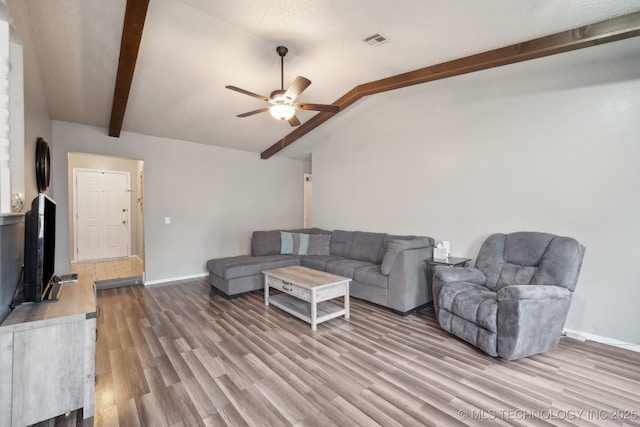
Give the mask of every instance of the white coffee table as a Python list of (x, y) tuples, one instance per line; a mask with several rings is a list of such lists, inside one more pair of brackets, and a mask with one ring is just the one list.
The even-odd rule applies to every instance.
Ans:
[[(350, 278), (324, 272), (301, 266), (292, 266), (262, 271), (265, 277), (265, 286), (264, 290), (265, 306), (271, 304), (296, 317), (310, 324), (312, 331), (316, 331), (317, 324), (344, 315), (344, 319), (349, 319), (349, 288)], [(344, 302), (342, 306), (328, 300), (344, 296)], [(269, 287), (279, 290), (283, 293), (269, 297)]]

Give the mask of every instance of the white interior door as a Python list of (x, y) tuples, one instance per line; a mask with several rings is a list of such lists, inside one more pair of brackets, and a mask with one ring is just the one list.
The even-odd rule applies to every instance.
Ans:
[(77, 261), (130, 256), (130, 204), (129, 183), (130, 177), (128, 172), (95, 171), (85, 170), (75, 170), (76, 196), (76, 223)]

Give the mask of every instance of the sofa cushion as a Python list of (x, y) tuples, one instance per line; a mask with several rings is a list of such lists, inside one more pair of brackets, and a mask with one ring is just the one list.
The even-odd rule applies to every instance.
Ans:
[(353, 278), (356, 281), (372, 286), (385, 289), (388, 288), (388, 276), (381, 273), (380, 266), (376, 264), (362, 267), (356, 269)]
[(508, 263), (504, 264), (496, 285), (496, 291), (501, 289), (506, 286), (517, 285), (529, 285), (533, 276), (537, 272), (537, 267), (531, 266), (524, 266)]
[(229, 279), (260, 274), (264, 270), (295, 265), (300, 265), (300, 260), (298, 256), (284, 255), (256, 256), (240, 256), (216, 259), (209, 260), (207, 263), (207, 268), (210, 272), (223, 279)]
[(582, 263), (582, 259), (585, 251), (585, 247), (579, 244), (575, 239), (568, 237), (558, 237), (554, 238), (547, 249), (538, 269), (531, 282), (537, 285), (556, 284), (564, 287), (572, 291), (575, 289)]
[(455, 315), (447, 310), (440, 310), (438, 313), (438, 321), (443, 329), (453, 334), (479, 348), (486, 353), (492, 356), (498, 356), (497, 348), (498, 334), (488, 330), (472, 321), (467, 320)]
[(326, 263), (333, 260), (344, 259), (344, 258), (331, 255), (315, 255), (311, 256), (300, 256), (301, 265), (307, 267), (322, 271), (326, 271)]
[(356, 232), (336, 230), (332, 233), (330, 245), (330, 254), (333, 255), (348, 258), (350, 249), (354, 238), (355, 238)]
[[(563, 269), (554, 268), (560, 265), (571, 265), (564, 271), (568, 288), (574, 289), (580, 264), (570, 261), (578, 259), (584, 252), (582, 248), (574, 239), (556, 236), (547, 233), (529, 232), (517, 232), (506, 235), (499, 233), (490, 235), (483, 244), (476, 260), (476, 267), (483, 271), (487, 278), (486, 284), (488, 288), (494, 290), (509, 284), (523, 284), (523, 276), (519, 278), (518, 283), (509, 283), (506, 275), (514, 273), (513, 267), (506, 267), (506, 264), (527, 267), (538, 267), (542, 263), (546, 263), (541, 271), (536, 271), (530, 278), (530, 284), (546, 284), (557, 283), (550, 270), (559, 272)], [(554, 261), (559, 253), (566, 253), (565, 264)], [(562, 249), (556, 251), (561, 245)]]
[(481, 247), (475, 262), (475, 267), (482, 271), (486, 277), (486, 285), (489, 289), (494, 290), (496, 289), (496, 285), (503, 267), (505, 263), (504, 258), (504, 247), (506, 239), (506, 234), (497, 233), (491, 235), (486, 238)]
[(280, 254), (281, 244), (279, 229), (274, 231), (254, 231), (252, 235), (251, 244), (251, 254), (256, 256), (275, 255)]
[(380, 256), (385, 234), (383, 233), (360, 232), (356, 232), (349, 250), (349, 258), (362, 261), (365, 261), (377, 264), (381, 263), (382, 259)]
[(445, 310), (460, 318), (464, 319), (474, 324), (478, 325), (491, 332), (497, 332), (497, 294), (484, 286), (468, 282), (456, 282), (448, 284), (441, 289), (439, 296), (439, 307), (440, 311)]
[(555, 236), (553, 234), (534, 232), (517, 232), (507, 235), (504, 248), (504, 262), (523, 266), (538, 266), (547, 248)]
[(372, 286), (353, 280), (350, 284), (349, 289), (351, 298), (358, 298), (370, 302), (384, 306), (388, 306), (388, 298), (389, 290), (386, 288)]
[(353, 279), (356, 269), (362, 267), (369, 266), (374, 264), (364, 261), (354, 260), (344, 258), (340, 259), (327, 261), (325, 271), (343, 276), (348, 277)]

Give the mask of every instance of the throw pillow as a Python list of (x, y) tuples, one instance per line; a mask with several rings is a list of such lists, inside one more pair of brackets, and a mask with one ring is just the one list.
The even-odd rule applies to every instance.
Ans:
[(305, 233), (301, 233), (281, 232), (281, 248), (280, 253), (290, 255), (329, 255), (329, 247), (331, 235), (312, 235)]
[(307, 253), (308, 248), (309, 244), (309, 235), (305, 233), (295, 233), (294, 236), (294, 242), (297, 242), (297, 251), (295, 252), (299, 255), (306, 255)]
[(316, 235), (309, 235), (308, 246), (306, 253), (306, 255), (323, 255), (327, 256), (331, 254), (329, 249), (330, 245), (331, 235), (329, 234), (318, 234)]
[(283, 254), (293, 254), (294, 252), (294, 238), (293, 233), (287, 232), (281, 232), (281, 244), (280, 253)]

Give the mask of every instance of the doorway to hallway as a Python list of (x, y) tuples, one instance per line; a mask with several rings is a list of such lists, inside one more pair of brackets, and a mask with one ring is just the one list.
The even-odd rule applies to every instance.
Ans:
[(69, 205), (71, 271), (88, 276), (101, 288), (144, 283), (145, 270), (144, 253), (144, 162), (139, 160), (83, 153), (69, 153), (68, 160), (69, 192)]

